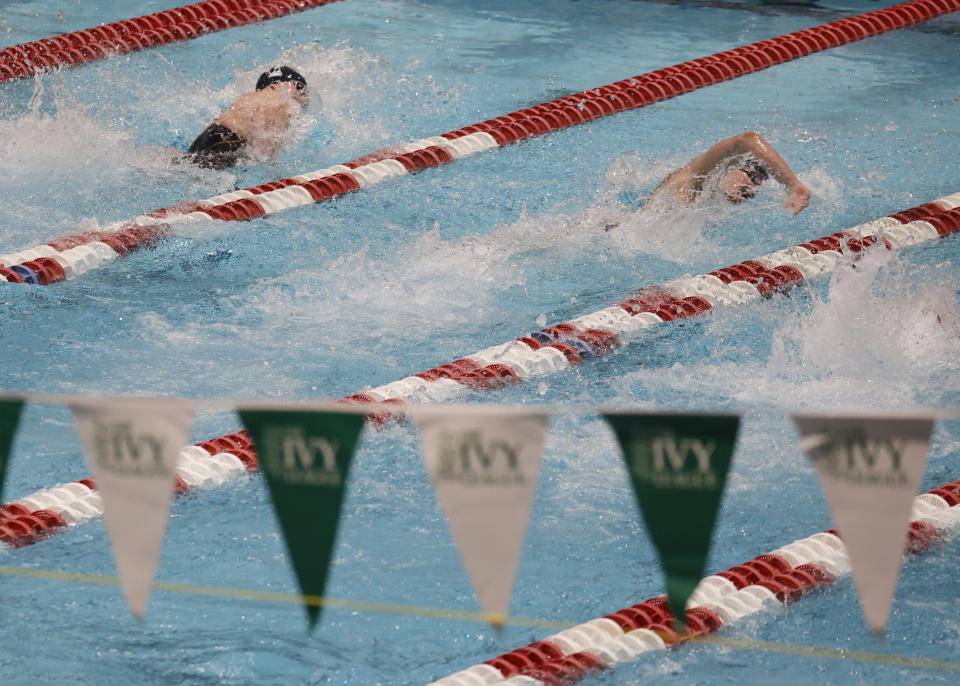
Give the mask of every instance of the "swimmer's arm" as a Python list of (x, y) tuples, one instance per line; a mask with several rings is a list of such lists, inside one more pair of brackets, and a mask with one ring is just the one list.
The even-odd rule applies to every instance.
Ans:
[(710, 170), (733, 157), (749, 157), (761, 162), (773, 178), (783, 185), (789, 190), (803, 185), (782, 158), (769, 144), (763, 137), (756, 133), (748, 131), (720, 142), (701, 157), (712, 156)]
[(799, 182), (785, 162), (759, 134), (749, 131), (720, 141), (707, 151), (690, 162), (684, 167), (693, 175), (704, 176), (728, 166), (737, 158), (753, 158), (760, 162), (776, 180), (786, 186)]
[(691, 161), (686, 168), (694, 175), (704, 176), (720, 167), (730, 163), (731, 158), (746, 157), (755, 159), (767, 169), (771, 176), (787, 189), (788, 195), (786, 207), (795, 215), (809, 204), (810, 191), (796, 176), (778, 153), (757, 133), (749, 131), (719, 142), (704, 154)]
[(769, 153), (774, 155), (782, 167), (786, 167), (785, 163), (759, 135), (752, 132), (742, 134), (728, 138), (717, 143), (708, 150), (671, 174), (655, 189), (652, 193), (668, 192), (681, 202), (687, 202), (701, 191), (700, 186), (703, 179), (712, 173), (730, 165), (732, 158), (753, 156), (770, 168), (771, 174), (779, 180), (773, 168), (777, 164), (771, 161)]

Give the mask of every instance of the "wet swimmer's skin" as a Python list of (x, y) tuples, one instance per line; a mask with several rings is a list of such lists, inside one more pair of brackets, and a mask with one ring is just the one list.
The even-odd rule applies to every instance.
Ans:
[(241, 158), (249, 155), (262, 159), (272, 158), (283, 144), (292, 120), (308, 102), (307, 86), (305, 78), (289, 66), (274, 67), (260, 75), (254, 91), (242, 95), (209, 125), (190, 146), (186, 158), (203, 168), (223, 169), (234, 166)]
[(746, 132), (719, 142), (707, 151), (673, 173), (654, 192), (670, 193), (678, 202), (689, 205), (710, 189), (705, 188), (705, 180), (720, 171), (717, 189), (730, 203), (738, 204), (753, 198), (757, 193), (764, 180), (771, 176), (786, 188), (788, 194), (785, 206), (794, 216), (809, 205), (810, 191), (795, 175), (781, 157), (760, 135), (753, 132)]
[[(763, 182), (772, 177), (787, 189), (786, 209), (794, 216), (809, 205), (810, 191), (796, 176), (776, 151), (758, 133), (746, 132), (719, 142), (707, 151), (671, 174), (652, 192), (651, 197), (668, 197), (683, 205), (688, 205), (718, 194), (729, 203), (738, 204), (754, 198)], [(707, 183), (711, 179), (717, 179), (714, 183)], [(606, 225), (605, 229), (614, 228)]]

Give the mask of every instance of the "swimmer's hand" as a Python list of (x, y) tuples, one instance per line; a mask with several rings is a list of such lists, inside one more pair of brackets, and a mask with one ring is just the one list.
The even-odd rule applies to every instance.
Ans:
[(808, 206), (810, 195), (810, 190), (805, 186), (799, 182), (789, 189), (785, 205), (788, 211), (794, 216)]

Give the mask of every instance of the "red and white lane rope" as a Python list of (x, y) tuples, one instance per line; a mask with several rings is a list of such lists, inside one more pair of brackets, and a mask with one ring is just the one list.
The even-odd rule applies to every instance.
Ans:
[(535, 332), (414, 375), (347, 397), (346, 402), (401, 402), (449, 398), (464, 388), (494, 387), (552, 374), (609, 352), (624, 338), (632, 336), (642, 329), (671, 321), (700, 315), (716, 307), (748, 302), (836, 268), (844, 254), (858, 254), (866, 247), (879, 243), (890, 249), (921, 243), (960, 232), (960, 192), (929, 203), (795, 246), (705, 274), (686, 276), (670, 282), (641, 290), (618, 304)]
[(138, 249), (156, 245), (175, 223), (205, 220), (246, 220), (287, 209), (320, 202), (396, 177), (434, 167), (486, 150), (625, 110), (637, 108), (794, 59), (960, 9), (960, 0), (914, 0), (888, 8), (863, 14), (707, 56), (527, 108), (457, 130), (374, 153), (343, 164), (202, 200), (162, 209), (94, 231), (63, 237), (32, 249), (0, 256), (1, 279), (45, 285), (68, 279)]
[[(706, 274), (689, 276), (638, 292), (617, 305), (533, 333), (391, 383), (344, 398), (342, 402), (400, 404), (407, 402), (447, 399), (464, 390), (495, 387), (552, 374), (611, 351), (624, 338), (650, 326), (699, 315), (717, 306), (745, 303), (836, 268), (844, 253), (857, 254), (870, 245), (883, 244), (888, 250), (915, 244), (960, 232), (960, 192), (896, 214)], [(90, 479), (42, 491), (0, 508), (0, 541), (14, 545), (29, 543), (59, 527), (82, 522), (101, 513), (99, 498)], [(224, 480), (233, 470), (256, 470), (257, 456), (247, 433), (237, 432), (182, 449), (178, 471), (178, 490), (185, 490), (201, 484), (212, 486)]]
[(206, 0), (197, 3), (155, 13), (0, 49), (0, 82), (30, 77), (43, 69), (78, 65), (110, 55), (127, 53), (171, 43), (189, 40), (207, 34), (238, 26), (256, 23), (331, 3), (340, 0)]
[[(555, 686), (575, 683), (589, 673), (634, 660), (643, 653), (676, 645), (699, 635), (714, 633), (722, 627), (765, 609), (795, 602), (812, 589), (829, 585), (838, 577), (849, 573), (849, 561), (844, 544), (833, 529), (794, 542), (702, 580), (688, 602), (685, 613), (686, 631), (680, 636), (670, 628), (674, 619), (664, 596), (656, 597), (581, 624), (433, 682), (429, 686)], [(956, 481), (915, 497), (907, 543), (908, 552), (923, 552), (940, 535), (957, 529), (960, 525), (960, 481)]]
[[(75, 525), (100, 516), (103, 512), (102, 501), (93, 479), (85, 479), (40, 490), (26, 497), (0, 507), (0, 542), (17, 547), (30, 544), (53, 533), (59, 528)], [(183, 448), (179, 454), (176, 473), (176, 491), (183, 492), (200, 487), (212, 488), (226, 481), (233, 473), (244, 470), (256, 471), (259, 464), (248, 432), (242, 431), (202, 443)]]

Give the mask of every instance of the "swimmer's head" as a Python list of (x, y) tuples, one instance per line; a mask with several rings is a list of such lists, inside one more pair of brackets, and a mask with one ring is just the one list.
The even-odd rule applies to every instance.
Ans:
[(260, 75), (256, 84), (256, 91), (262, 90), (274, 84), (288, 82), (294, 83), (296, 89), (296, 99), (304, 104), (307, 99), (307, 83), (305, 78), (299, 73), (293, 69), (287, 66), (281, 66), (272, 68)]
[(738, 204), (746, 200), (752, 199), (758, 192), (761, 184), (768, 179), (769, 175), (765, 167), (755, 160), (749, 159), (738, 167), (729, 168), (723, 175), (719, 183), (720, 188), (731, 203)]

